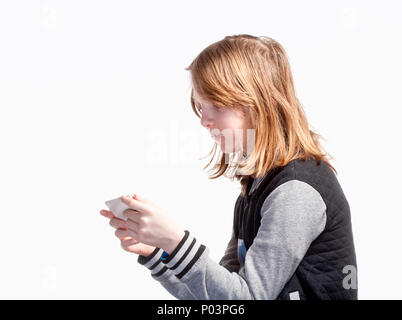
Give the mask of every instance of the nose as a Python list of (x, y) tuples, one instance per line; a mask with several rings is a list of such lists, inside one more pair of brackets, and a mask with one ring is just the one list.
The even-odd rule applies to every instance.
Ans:
[(211, 116), (209, 116), (205, 113), (202, 113), (201, 116), (201, 125), (206, 128), (210, 129), (214, 127), (214, 122)]

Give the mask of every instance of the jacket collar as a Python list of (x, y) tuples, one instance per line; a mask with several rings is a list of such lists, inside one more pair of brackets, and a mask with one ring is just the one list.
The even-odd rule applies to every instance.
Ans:
[(251, 182), (249, 183), (253, 183), (252, 184), (251, 188), (248, 194), (249, 195), (251, 195), (258, 187), (264, 179), (266, 176), (265, 174), (264, 176), (256, 178), (251, 178)]

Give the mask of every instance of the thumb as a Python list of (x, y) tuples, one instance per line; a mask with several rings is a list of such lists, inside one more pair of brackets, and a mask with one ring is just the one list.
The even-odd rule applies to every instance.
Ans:
[(133, 199), (140, 201), (153, 206), (159, 208), (161, 208), (155, 204), (150, 200), (146, 197), (141, 195), (135, 194), (133, 195)]
[(133, 195), (133, 199), (147, 203), (152, 204), (152, 202), (147, 198), (141, 195), (135, 194)]

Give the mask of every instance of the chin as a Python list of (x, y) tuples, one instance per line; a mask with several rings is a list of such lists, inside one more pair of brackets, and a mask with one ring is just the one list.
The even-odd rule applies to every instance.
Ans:
[(222, 142), (217, 142), (221, 149), (223, 153), (228, 153), (226, 154), (237, 152), (243, 150), (240, 148), (235, 148), (232, 143), (226, 144), (228, 143)]

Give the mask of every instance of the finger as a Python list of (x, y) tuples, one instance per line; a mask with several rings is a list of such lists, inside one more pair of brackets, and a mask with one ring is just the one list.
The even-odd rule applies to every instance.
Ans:
[(109, 223), (111, 227), (125, 229), (127, 228), (126, 223), (127, 222), (118, 218), (112, 218)]
[(138, 233), (135, 231), (131, 229), (127, 229), (126, 233), (124, 234), (128, 236), (126, 237), (130, 237), (139, 241)]
[(121, 241), (121, 246), (124, 250), (129, 251), (130, 251), (130, 248), (128, 247), (135, 245), (139, 243), (140, 242), (132, 238), (130, 239)]
[(136, 200), (140, 201), (153, 206), (160, 208), (161, 207), (159, 207), (155, 204), (148, 198), (142, 195), (134, 194), (133, 198)]
[(122, 240), (123, 239), (128, 238), (132, 238), (132, 234), (133, 235), (131, 230), (126, 229), (122, 229), (118, 228), (117, 230), (116, 228), (115, 235), (116, 237)]
[(114, 216), (114, 214), (110, 211), (102, 209), (101, 211), (100, 209), (100, 214), (108, 218), (113, 218)]
[(123, 240), (121, 240), (122, 245), (130, 245), (139, 243), (140, 242), (135, 239), (131, 237), (129, 238), (127, 238)]
[(138, 232), (139, 226), (140, 225), (135, 222), (131, 220), (127, 220), (126, 222), (126, 226), (128, 230), (135, 233), (136, 235)]
[(140, 223), (139, 219), (141, 214), (140, 212), (132, 210), (133, 209), (128, 209), (123, 212), (123, 216), (137, 223)]
[(131, 209), (136, 210), (142, 213), (147, 213), (149, 212), (151, 207), (150, 204), (136, 200), (132, 198), (125, 196), (121, 196), (120, 198), (123, 202), (124, 203), (128, 205)]

